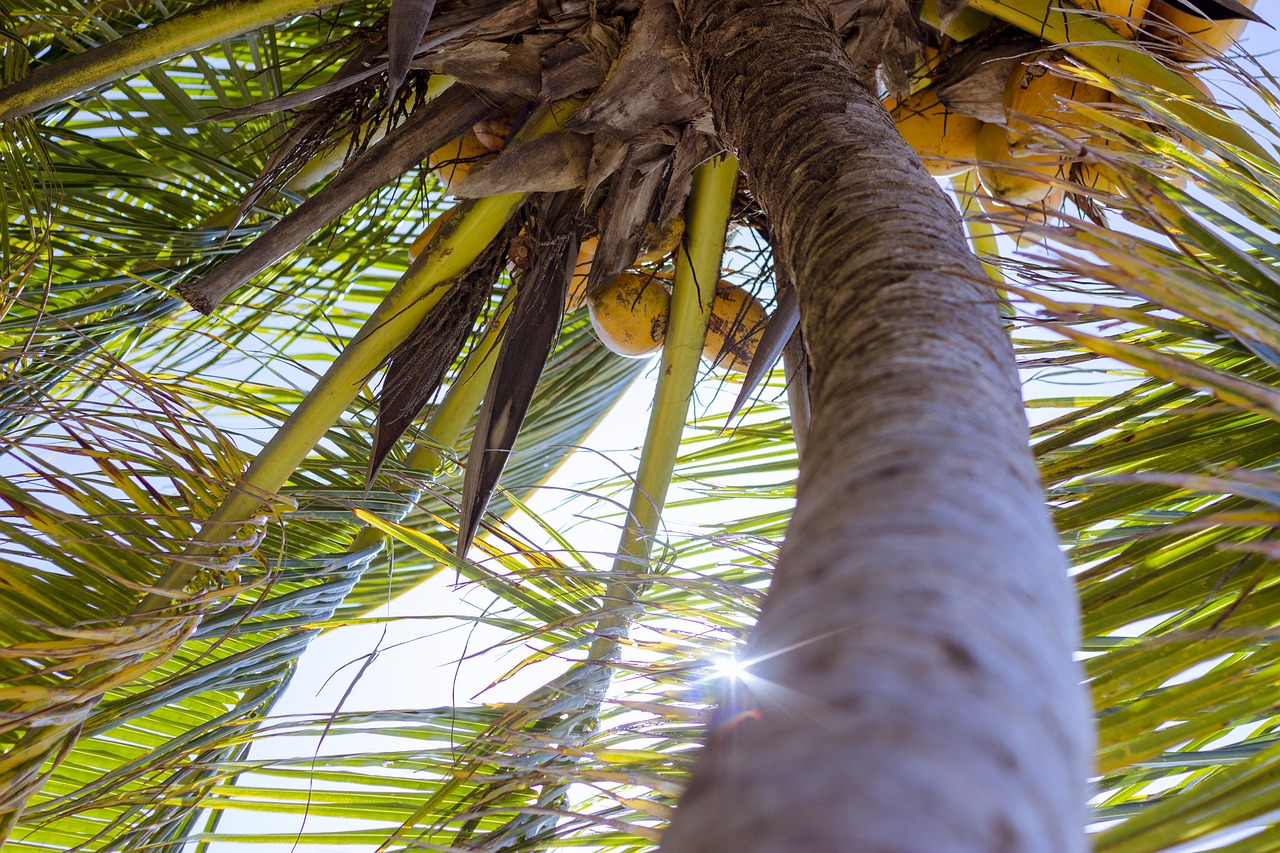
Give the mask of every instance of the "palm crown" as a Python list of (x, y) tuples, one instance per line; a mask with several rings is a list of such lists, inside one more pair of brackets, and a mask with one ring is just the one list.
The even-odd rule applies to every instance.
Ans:
[[(30, 4), (7, 20), (3, 122), (7, 459), (4, 655), (5, 825), (13, 848), (179, 846), (216, 826), (218, 809), (262, 800), (283, 811), (372, 818), (375, 827), (310, 840), (405, 846), (425, 838), (457, 848), (545, 848), (574, 835), (628, 850), (655, 842), (705, 722), (704, 658), (740, 644), (787, 522), (794, 445), (808, 391), (792, 299), (767, 258), (773, 227), (721, 149), (668, 6), (558, 3), (553, 11), (510, 3), (397, 4), (390, 11), (349, 5), (301, 18), (317, 4), (275, 3), (256, 21), (234, 3), (172, 6)], [(854, 63), (891, 86), (904, 131), (910, 98), (931, 90), (952, 121), (987, 116), (1003, 95), (974, 70), (1019, 63), (1026, 31), (1070, 47), (1075, 74), (1116, 96), (1056, 117), (1094, 127), (1092, 136), (1041, 135), (1056, 164), (1039, 198), (997, 198), (971, 231), (975, 246), (993, 248), (990, 225), (1049, 240), (1049, 255), (1004, 271), (1008, 292), (1035, 303), (1067, 343), (1032, 333), (1029, 319), (1011, 316), (1026, 365), (1087, 371), (1120, 361), (1145, 373), (1113, 396), (1031, 401), (1062, 412), (1034, 428), (1035, 451), (1079, 573), (1088, 675), (1101, 716), (1097, 820), (1127, 819), (1097, 838), (1100, 849), (1145, 850), (1247, 825), (1271, 810), (1270, 609), (1275, 262), (1266, 239), (1280, 209), (1269, 145), (1224, 116), (1158, 55), (1170, 47), (1186, 60), (1186, 36), (1157, 24), (1098, 18), (1095, 10), (979, 0), (958, 4), (831, 4)], [(311, 637), (448, 567), (497, 595), (512, 639), (535, 647), (527, 663), (567, 655), (576, 663), (516, 706), (464, 706), (263, 722)], [(612, 572), (598, 572), (563, 539), (561, 554), (535, 547), (496, 521), (547, 474), (644, 367), (601, 348), (583, 311), (560, 316), (583, 240), (597, 240), (585, 290), (599, 293), (680, 223), (682, 247), (639, 266), (655, 289), (675, 270), (668, 333), (669, 343), (642, 467)], [(760, 402), (736, 432), (694, 431), (675, 460), (729, 222), (760, 250), (742, 275), (773, 309), (746, 391), (788, 346), (791, 408)], [(713, 540), (675, 540), (675, 566), (650, 553), (672, 465), (679, 476), (710, 482), (747, 468), (780, 477), (778, 510), (725, 527)], [(295, 793), (308, 761), (255, 762), (249, 746), (263, 736), (371, 730), (414, 740), (413, 746), (334, 759), (328, 792)], [(472, 165), (448, 147), (494, 117), (510, 117), (515, 137), (452, 188), (467, 197), (410, 266), (406, 244), (451, 204), (421, 163)], [(659, 656), (641, 665), (620, 651), (632, 635)], [(453, 555), (485, 524), (482, 561)], [(1122, 237), (1103, 223), (1120, 214), (1146, 230)], [(395, 442), (427, 407), (414, 450)], [(470, 439), (465, 478), (450, 462)], [(1112, 49), (1142, 32), (1142, 51)], [(1266, 849), (1269, 828), (1239, 849)], [(192, 319), (184, 299), (212, 316)]]

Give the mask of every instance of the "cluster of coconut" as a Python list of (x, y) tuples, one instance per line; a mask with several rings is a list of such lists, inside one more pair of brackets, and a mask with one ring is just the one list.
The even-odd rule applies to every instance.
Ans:
[[(586, 289), (599, 238), (589, 234), (582, 241), (565, 303), (566, 313), (578, 310), (585, 304), (596, 336), (611, 352), (630, 357), (643, 357), (659, 350), (664, 340), (669, 315), (671, 274), (662, 270), (680, 244), (683, 233), (683, 219), (677, 217), (650, 241), (651, 248), (638, 257), (632, 269), (621, 273), (589, 294)], [(711, 312), (702, 356), (714, 365), (734, 372), (745, 372), (758, 346), (768, 318), (764, 306), (746, 289), (720, 280)], [(478, 125), (429, 156), (429, 164), (445, 190), (464, 179), (476, 165), (485, 161), (501, 150), (514, 130), (515, 116), (503, 113)], [(410, 261), (416, 258), (428, 245), (454, 210), (450, 208), (433, 220), (415, 240), (409, 251)]]
[[(1051, 69), (1063, 58), (1062, 52), (1013, 44), (1003, 53), (988, 46), (970, 52), (987, 51), (972, 78), (999, 92), (998, 103), (994, 94), (975, 94), (976, 85), (936, 79), (950, 65), (966, 65), (953, 59), (966, 51), (966, 43), (944, 38), (938, 48), (927, 50), (914, 92), (901, 100), (885, 101), (902, 135), (921, 156), (925, 166), (935, 177), (956, 176), (974, 168), (982, 191), (977, 199), (988, 212), (1009, 212), (1012, 204), (1057, 210), (1064, 198), (1066, 184), (1107, 193), (1115, 190), (1106, 174), (1091, 164), (1064, 153), (1064, 146), (1046, 146), (1039, 135), (1043, 129), (1065, 141), (1086, 142), (1089, 133), (1075, 126), (1068, 102), (1101, 105), (1112, 98), (1108, 91), (1079, 80), (1069, 79)], [(1242, 33), (1247, 22), (1244, 17), (1209, 20), (1163, 0), (1076, 0), (1077, 7), (1100, 13), (1107, 25), (1127, 38), (1144, 42), (1161, 55), (1182, 63), (1192, 63), (1229, 48)], [(1183, 65), (1182, 74), (1209, 97), (1189, 65)]]
[[(666, 284), (668, 276), (660, 272), (628, 271), (616, 276), (603, 287), (587, 295), (585, 301), (592, 325), (600, 341), (613, 352), (628, 356), (644, 356), (657, 350), (664, 340), (671, 299)], [(718, 284), (711, 310), (702, 354), (711, 364), (736, 372), (746, 372), (762, 336), (768, 317), (763, 305), (746, 289), (722, 280)]]

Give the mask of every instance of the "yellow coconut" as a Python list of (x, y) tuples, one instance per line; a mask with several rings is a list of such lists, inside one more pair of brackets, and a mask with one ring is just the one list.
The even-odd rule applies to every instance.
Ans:
[(1072, 127), (1066, 123), (1076, 123), (1080, 117), (1065, 101), (1084, 103), (1106, 103), (1110, 97), (1107, 91), (1087, 83), (1066, 78), (1044, 64), (1061, 58), (1061, 53), (1049, 52), (1031, 57), (1020, 64), (1010, 76), (1004, 89), (1003, 102), (1011, 143), (1016, 147), (1024, 143), (1024, 137), (1033, 135), (1037, 128), (1046, 127), (1069, 138), (1082, 139), (1089, 135), (1088, 129)]
[(1067, 190), (1062, 187), (1055, 187), (1045, 199), (1040, 204), (1041, 209), (1046, 215), (1046, 222), (1048, 214), (1060, 212), (1067, 197)]
[(511, 137), (514, 131), (517, 115), (517, 109), (510, 109), (500, 111), (473, 126), (473, 132), (478, 141), (489, 151), (500, 151)]
[[(684, 232), (684, 219), (680, 216), (674, 216), (661, 230), (649, 237), (647, 243), (650, 248), (638, 257), (635, 264), (641, 266), (656, 264), (661, 262), (674, 252), (679, 245)], [(651, 223), (646, 232), (650, 233), (655, 229)]]
[(1008, 204), (1003, 203), (984, 192), (979, 192), (974, 196), (980, 208), (987, 214), (999, 216), (1015, 216), (1018, 209)]
[[(1164, 0), (1152, 0), (1144, 29), (1151, 41), (1167, 51), (1174, 58), (1185, 61), (1192, 61), (1204, 58), (1208, 52), (1221, 53), (1230, 49), (1243, 33), (1248, 21), (1242, 18), (1213, 21), (1183, 10)], [(1255, 7), (1255, 0), (1240, 0), (1248, 8)]]
[(746, 372), (761, 340), (768, 317), (764, 307), (751, 293), (741, 287), (722, 281), (717, 286), (702, 355), (716, 366), (737, 372)]
[(476, 136), (473, 131), (469, 130), (463, 134), (432, 153), (428, 159), (428, 163), (446, 189), (452, 186), (454, 182), (462, 180), (477, 163), (494, 154)]
[(659, 349), (664, 338), (668, 320), (670, 296), (657, 278), (639, 273), (624, 272), (599, 289), (587, 296), (586, 301), (591, 322), (600, 341), (613, 352), (625, 356), (641, 356)]
[(1075, 0), (1075, 5), (1080, 8), (1101, 13), (1103, 22), (1120, 34), (1131, 39), (1137, 35), (1140, 23), (1147, 13), (1152, 0)]
[(896, 104), (891, 100), (885, 103), (901, 135), (921, 157), (926, 169), (934, 176), (947, 176), (959, 174), (971, 167), (974, 159), (977, 136), (982, 123), (979, 119), (950, 111), (939, 101), (936, 87), (928, 87)]
[(598, 236), (586, 236), (581, 242), (575, 265), (575, 271), (572, 277), (566, 298), (565, 311), (569, 312), (575, 310), (582, 305), (585, 299), (588, 279), (598, 243)]
[(1015, 151), (1011, 148), (1006, 128), (995, 124), (984, 124), (978, 135), (977, 156), (978, 160), (977, 175), (981, 185), (994, 200), (1010, 204), (1031, 204), (1044, 200), (1053, 188), (1050, 182), (1060, 174), (1062, 165), (1060, 157), (1050, 152)]
[(419, 236), (415, 239), (410, 248), (408, 254), (411, 262), (417, 258), (439, 231), (441, 227), (453, 213), (456, 208), (449, 208), (443, 212), (429, 223)]

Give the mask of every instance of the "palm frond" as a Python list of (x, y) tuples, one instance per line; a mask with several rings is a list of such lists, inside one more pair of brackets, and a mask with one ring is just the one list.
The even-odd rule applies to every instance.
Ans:
[[(1028, 366), (1086, 390), (1095, 383), (1104, 391), (1091, 397), (1046, 397), (1037, 406), (1052, 410), (1032, 431), (1060, 528), (1071, 549), (1084, 619), (1086, 665), (1099, 714), (1098, 795), (1095, 799), (1096, 850), (1156, 852), (1196, 839), (1225, 839), (1251, 833), (1246, 849), (1265, 849), (1277, 832), (1264, 815), (1275, 806), (1267, 776), (1276, 759), (1270, 745), (1274, 720), (1268, 679), (1275, 631), (1269, 601), (1274, 581), (1275, 496), (1270, 487), (1280, 442), (1276, 368), (1278, 267), (1270, 239), (1280, 201), (1276, 172), (1166, 113), (1169, 127), (1208, 146), (1208, 152), (1195, 154), (1121, 113), (1085, 109), (1105, 129), (1110, 142), (1090, 155), (1113, 171), (1125, 193), (1109, 202), (1128, 227), (1064, 215), (1056, 226), (1036, 229), (1049, 261), (1029, 260), (1011, 273), (1018, 293), (1039, 308), (1039, 329), (1067, 336), (1067, 347), (1032, 334), (1024, 342)], [(1165, 95), (1134, 87), (1124, 95), (1150, 111), (1162, 111)], [(1256, 106), (1236, 108), (1272, 127)], [(1275, 103), (1260, 86), (1253, 104)]]
[[(549, 520), (533, 532), (504, 523), (645, 367), (604, 352), (580, 314), (566, 320), (493, 503), (479, 560), (453, 557), (462, 479), (454, 454), (472, 434), (434, 448), (446, 466), (424, 472), (397, 446), (374, 484), (364, 482), (376, 392), (365, 386), (263, 512), (236, 530), (247, 559), (234, 568), (212, 553), (179, 591), (155, 586), (241, 473), (407, 270), (401, 256), (413, 230), (446, 206), (435, 180), (406, 171), (353, 209), (333, 216), (211, 319), (187, 316), (173, 293), (289, 216), (307, 191), (289, 178), (312, 150), (331, 161), (359, 153), (412, 109), (347, 79), (315, 81), (381, 38), (381, 9), (350, 3), (311, 23), (235, 36), (153, 67), (0, 126), (5, 301), (0, 309), (0, 422), (4, 428), (0, 574), (13, 596), (4, 602), (0, 737), (10, 789), (3, 803), (12, 849), (181, 849), (215, 840), (504, 849), (583, 846), (652, 850), (700, 742), (713, 693), (710, 661), (732, 655), (752, 622), (794, 499), (795, 453), (780, 374), (764, 378), (760, 401), (728, 432), (719, 412), (687, 431), (673, 479), (671, 509), (725, 517), (696, 529), (659, 528), (653, 574), (604, 571), (622, 554), (586, 547)], [(1118, 196), (1076, 187), (1082, 210), (1041, 231), (1049, 250), (1003, 270), (1022, 311), (1014, 326), (1026, 370), (1063, 382), (1119, 377), (1121, 383), (1034, 398), (1034, 438), (1082, 596), (1088, 673), (1101, 714), (1096, 846), (1129, 853), (1252, 831), (1231, 850), (1277, 847), (1269, 776), (1276, 766), (1274, 570), (1280, 301), (1277, 175), (1265, 156), (1276, 142), (1273, 84), (1228, 113), (1237, 123), (1132, 78), (1095, 74), (1138, 108), (1084, 111), (1108, 142), (1074, 154), (1116, 176)], [(368, 613), (445, 570), (485, 604), (440, 623), (494, 632), (462, 663), (492, 671), (496, 690), (534, 683), (513, 701), (272, 717), (302, 652), (319, 632), (394, 619)], [(593, 192), (616, 170), (634, 183), (608, 199), (608, 263), (627, 267), (654, 224), (675, 215), (706, 142), (692, 132), (628, 147), (605, 108), (590, 113), (616, 139), (587, 170)], [(20, 79), (33, 57), (46, 68), (198, 5), (27, 0), (0, 23), (27, 41), (5, 40), (3, 83)], [(464, 76), (495, 73), (449, 39), (474, 31), (511, 42), (533, 24), (502, 4), (475, 3), (432, 15), (423, 65)], [(555, 25), (573, 33), (553, 82), (602, 80), (626, 29), (572, 10)], [(613, 602), (610, 582), (636, 592), (616, 660), (590, 656)], [(271, 111), (309, 103), (333, 124), (296, 140)], [(626, 478), (600, 487), (591, 512), (624, 528)], [(1087, 14), (1044, 8), (1051, 14), (1113, 42)], [(1134, 224), (1125, 230), (1093, 221), (1090, 198)], [(141, 619), (135, 605), (147, 593), (174, 603)], [(1143, 60), (1131, 67), (1171, 81), (1173, 72)], [(249, 107), (238, 126), (208, 117)], [(325, 47), (327, 26), (351, 39)], [(1015, 211), (996, 223), (1028, 228)]]

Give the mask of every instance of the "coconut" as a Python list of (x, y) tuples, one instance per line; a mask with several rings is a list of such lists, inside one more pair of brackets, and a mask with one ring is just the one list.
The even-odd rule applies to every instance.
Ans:
[(985, 124), (978, 133), (977, 156), (979, 161), (977, 173), (980, 184), (995, 200), (1009, 204), (1030, 204), (1044, 200), (1053, 188), (1051, 181), (1060, 175), (1062, 168), (1061, 158), (1050, 152), (1015, 151), (1011, 148), (1008, 134), (1005, 128), (995, 124)]
[(1089, 134), (1088, 129), (1072, 127), (1071, 124), (1079, 115), (1063, 102), (1070, 101), (1081, 103), (1107, 103), (1111, 97), (1107, 91), (1082, 81), (1071, 79), (1053, 71), (1046, 63), (1058, 60), (1063, 55), (1058, 52), (1048, 52), (1022, 62), (1010, 76), (1005, 87), (1003, 101), (1010, 141), (1015, 148), (1030, 142), (1038, 127), (1051, 127), (1055, 132), (1074, 139), (1085, 139)]
[(510, 139), (514, 132), (518, 109), (506, 109), (498, 112), (473, 126), (473, 132), (478, 141), (489, 151), (500, 151)]
[(473, 131), (469, 130), (435, 151), (428, 157), (428, 163), (446, 189), (465, 178), (478, 162), (495, 155), (476, 136)]
[[(1243, 33), (1248, 21), (1243, 18), (1212, 20), (1184, 10), (1164, 0), (1152, 0), (1144, 28), (1151, 41), (1168, 51), (1171, 57), (1184, 61), (1193, 61), (1205, 58), (1207, 53), (1221, 53), (1231, 48)], [(1244, 6), (1253, 8), (1256, 0), (1241, 0)]]
[(633, 272), (624, 272), (585, 298), (591, 322), (600, 341), (613, 352), (625, 356), (642, 356), (658, 349), (664, 340), (669, 315), (670, 297), (667, 291), (655, 277)]
[(663, 261), (676, 250), (679, 245), (684, 232), (684, 220), (682, 216), (674, 216), (661, 230), (652, 224), (646, 227), (646, 244), (650, 247), (638, 257), (635, 264), (641, 266), (657, 264)]
[(768, 315), (763, 305), (744, 288), (722, 281), (718, 285), (713, 303), (702, 355), (716, 366), (737, 372), (745, 372), (754, 356), (762, 338)]
[(886, 104), (901, 135), (920, 156), (927, 170), (934, 176), (949, 176), (959, 174), (972, 167), (976, 154), (976, 139), (983, 122), (979, 119), (951, 111), (940, 101), (936, 87), (928, 87), (897, 103), (891, 101)]
[(1083, 9), (1100, 12), (1102, 21), (1114, 30), (1129, 39), (1135, 38), (1138, 32), (1138, 25), (1146, 15), (1152, 0), (1075, 0), (1075, 5)]

